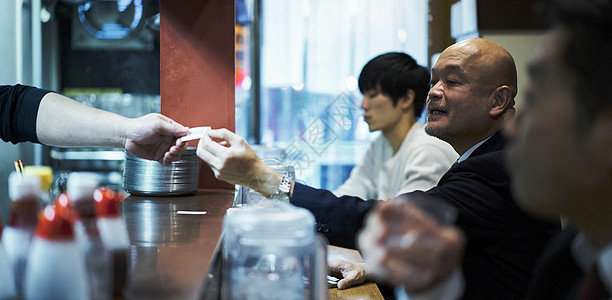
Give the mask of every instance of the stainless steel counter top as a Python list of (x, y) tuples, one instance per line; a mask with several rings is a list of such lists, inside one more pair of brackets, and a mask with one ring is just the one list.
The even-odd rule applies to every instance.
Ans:
[(195, 195), (178, 197), (152, 197), (130, 196), (122, 202), (122, 210), (130, 239), (129, 268), (129, 277), (124, 295), (128, 299), (200, 299), (205, 281), (222, 231), (222, 221), (226, 210), (232, 206), (234, 195), (233, 191), (219, 190), (198, 190)]
[[(234, 192), (230, 190), (198, 190), (195, 195), (176, 197), (154, 197), (130, 196), (122, 202), (122, 209), (130, 240), (129, 267), (128, 281), (124, 294), (125, 299), (218, 299), (221, 259), (214, 260), (218, 254), (217, 249), (222, 230), (222, 222), (227, 209), (231, 207), (234, 199)], [(383, 299), (375, 283), (368, 283), (345, 290), (329, 289), (329, 299)], [(361, 260), (357, 252), (355, 259), (355, 251), (342, 251), (335, 247), (330, 247), (330, 254), (349, 260)]]

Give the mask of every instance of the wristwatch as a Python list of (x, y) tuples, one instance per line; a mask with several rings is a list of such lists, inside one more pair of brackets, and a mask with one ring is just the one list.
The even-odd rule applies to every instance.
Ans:
[(286, 176), (283, 176), (280, 183), (278, 188), (277, 189), (270, 197), (272, 199), (281, 201), (289, 203), (290, 199), (291, 179)]

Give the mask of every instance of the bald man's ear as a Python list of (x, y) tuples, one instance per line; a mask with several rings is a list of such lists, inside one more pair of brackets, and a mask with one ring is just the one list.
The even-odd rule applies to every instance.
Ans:
[(493, 98), (492, 105), (490, 112), (490, 117), (497, 118), (504, 114), (508, 108), (513, 106), (513, 91), (508, 85), (503, 85), (496, 88), (492, 95)]

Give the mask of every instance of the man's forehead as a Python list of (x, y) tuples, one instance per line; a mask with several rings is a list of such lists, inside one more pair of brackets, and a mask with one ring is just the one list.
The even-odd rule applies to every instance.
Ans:
[(435, 72), (443, 72), (447, 73), (451, 72), (456, 73), (466, 73), (472, 64), (476, 64), (478, 59), (477, 51), (472, 47), (454, 45), (446, 49), (440, 56), (432, 69), (432, 73)]
[(432, 69), (432, 73), (449, 73), (453, 72), (458, 73), (463, 73), (464, 71), (460, 64), (455, 63), (451, 64), (440, 64), (436, 63)]

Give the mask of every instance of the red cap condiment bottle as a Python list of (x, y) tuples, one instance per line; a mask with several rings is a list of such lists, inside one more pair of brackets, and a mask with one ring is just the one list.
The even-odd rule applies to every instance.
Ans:
[(28, 258), (28, 264), (26, 269), (24, 291), (25, 299), (87, 299), (89, 294), (85, 264), (74, 236), (73, 226), (69, 216), (62, 210), (54, 206), (48, 206), (39, 213), (39, 220)]

